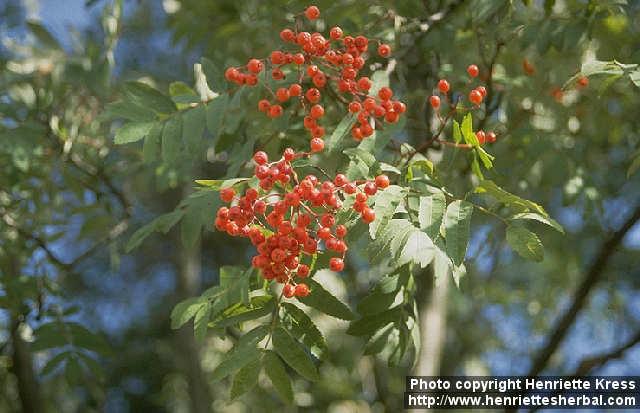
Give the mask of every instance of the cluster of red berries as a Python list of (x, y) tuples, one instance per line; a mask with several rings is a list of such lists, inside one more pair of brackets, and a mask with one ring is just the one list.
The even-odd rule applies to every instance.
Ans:
[[(477, 86), (469, 92), (468, 97), (469, 101), (476, 106), (479, 106), (487, 95), (487, 89), (483, 86)], [(438, 90), (448, 98), (448, 94), (450, 89), (450, 85), (448, 81), (442, 78), (438, 83)], [(441, 103), (441, 98), (437, 95), (431, 95), (429, 101), (434, 110), (439, 110)], [(478, 77), (479, 73), (479, 69), (476, 64), (472, 64), (467, 67), (467, 74), (472, 78)]]
[[(360, 70), (365, 66), (370, 42), (377, 42), (377, 54), (385, 59), (390, 56), (392, 48), (388, 45), (361, 35), (356, 37), (345, 35), (340, 27), (330, 28), (328, 39), (319, 32), (298, 31), (298, 23), (294, 30), (286, 28), (280, 32), (280, 38), (288, 45), (293, 46), (290, 51), (274, 50), (268, 59), (250, 59), (245, 67), (229, 67), (225, 73), (226, 79), (239, 85), (253, 86), (258, 84), (258, 75), (264, 71), (266, 76), (266, 66), (270, 65), (271, 77), (278, 82), (290, 77), (296, 79), (287, 85), (282, 85), (274, 91), (264, 81), (263, 85), (269, 92), (272, 99), (263, 99), (258, 102), (258, 109), (269, 117), (274, 118), (281, 116), (285, 110), (283, 104), (294, 98), (298, 100), (304, 112), (304, 126), (316, 142), (325, 135), (325, 129), (319, 122), (326, 112), (320, 101), (328, 88), (340, 95), (339, 99), (347, 103), (349, 112), (357, 115), (359, 123), (352, 128), (352, 136), (359, 141), (372, 135), (377, 119), (392, 123), (397, 121), (400, 115), (406, 111), (405, 103), (393, 99), (393, 91), (387, 87), (381, 88), (375, 96), (368, 95), (373, 83), (367, 76), (359, 76)], [(303, 14), (309, 20), (313, 21), (321, 15), (317, 6), (309, 6)], [(348, 100), (340, 94), (348, 94)]]
[(378, 175), (374, 181), (360, 181), (350, 182), (344, 174), (337, 174), (333, 180), (320, 181), (315, 175), (309, 175), (299, 180), (291, 162), (298, 158), (310, 156), (306, 151), (297, 153), (288, 147), (279, 161), (269, 162), (267, 154), (261, 150), (255, 153), (253, 159), (256, 164), (254, 173), (259, 181), (258, 189), (249, 187), (243, 195), (238, 195), (232, 186), (220, 190), (221, 201), (231, 204), (218, 209), (215, 222), (216, 228), (233, 236), (248, 237), (259, 253), (252, 260), (252, 265), (260, 270), (263, 277), (284, 284), (283, 295), (288, 298), (293, 296), (304, 297), (310, 293), (307, 284), (295, 281), (309, 276), (310, 267), (300, 262), (304, 254), (311, 255), (321, 252), (320, 240), (324, 245), (324, 252), (332, 252), (338, 255), (329, 259), (330, 270), (338, 272), (344, 269), (344, 258), (348, 247), (344, 239), (348, 230), (343, 224), (336, 225), (335, 214), (347, 196), (355, 196), (353, 209), (358, 212), (365, 223), (370, 223), (375, 220), (375, 213), (367, 204), (368, 198), (390, 185), (387, 175)]

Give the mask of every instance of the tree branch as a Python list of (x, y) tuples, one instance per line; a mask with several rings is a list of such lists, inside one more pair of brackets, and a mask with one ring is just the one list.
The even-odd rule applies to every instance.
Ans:
[(608, 352), (601, 353), (601, 354), (585, 358), (580, 362), (578, 367), (572, 376), (582, 376), (586, 375), (595, 369), (603, 366), (609, 361), (623, 357), (626, 352), (640, 342), (640, 328), (630, 339), (620, 346)]
[(546, 367), (548, 362), (559, 346), (584, 305), (591, 291), (600, 279), (609, 260), (616, 251), (619, 245), (627, 233), (640, 219), (640, 205), (634, 211), (620, 228), (612, 234), (609, 238), (602, 246), (596, 258), (591, 265), (575, 294), (569, 307), (556, 324), (548, 338), (545, 345), (534, 360), (527, 376), (538, 376)]

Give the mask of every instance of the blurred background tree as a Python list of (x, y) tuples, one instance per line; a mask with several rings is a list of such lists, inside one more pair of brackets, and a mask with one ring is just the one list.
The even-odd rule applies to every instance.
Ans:
[[(148, 117), (116, 102), (137, 92), (126, 82), (137, 79), (163, 90), (193, 84), (193, 65), (205, 57), (203, 65), (213, 91), (226, 91), (220, 69), (267, 53), (278, 45), (277, 32), (308, 4), (296, 1), (68, 1), (0, 1), (0, 216), (0, 355), (0, 411), (170, 411), (398, 411), (410, 365), (387, 366), (387, 356), (363, 356), (363, 340), (345, 334), (346, 323), (317, 314), (314, 319), (330, 343), (319, 383), (294, 382), (295, 406), (283, 407), (267, 381), (240, 399), (229, 403), (229, 382), (211, 383), (210, 374), (231, 343), (213, 334), (196, 343), (191, 329), (170, 331), (169, 313), (176, 302), (217, 283), (221, 265), (247, 263), (249, 245), (210, 230), (217, 199), (189, 198), (193, 178), (235, 176), (257, 146), (274, 134), (273, 151), (285, 141), (239, 100), (232, 108), (242, 120), (216, 136), (209, 134), (170, 162), (155, 160), (153, 148), (140, 145), (113, 146), (113, 132), (123, 119)], [(640, 173), (633, 173), (640, 145), (639, 76), (636, 64), (640, 62), (640, 1), (468, 1), (394, 2), (318, 1), (324, 20), (349, 31), (387, 40), (395, 49), (391, 83), (410, 107), (405, 133), (398, 137), (418, 146), (434, 125), (426, 100), (441, 77), (455, 78), (469, 63), (477, 63), (488, 86), (488, 110), (480, 125), (497, 132), (495, 177), (506, 189), (542, 204), (566, 229), (565, 235), (540, 227), (546, 257), (542, 263), (525, 262), (505, 245), (502, 225), (480, 215), (474, 216), (466, 273), (457, 289), (446, 280), (421, 280), (419, 310), (423, 327), (422, 350), (415, 372), (441, 374), (640, 374), (640, 307), (638, 279), (640, 258)], [(380, 274), (352, 247), (352, 266), (340, 278), (329, 272), (320, 274), (330, 290), (351, 305), (366, 293)], [(429, 150), (429, 159), (460, 183), (470, 180), (466, 159), (444, 146)], [(158, 228), (167, 232), (153, 235), (132, 252), (126, 252), (131, 234), (160, 214), (170, 213), (179, 205), (180, 217), (171, 214)], [(589, 77), (588, 87), (580, 87), (572, 77), (581, 70)]]

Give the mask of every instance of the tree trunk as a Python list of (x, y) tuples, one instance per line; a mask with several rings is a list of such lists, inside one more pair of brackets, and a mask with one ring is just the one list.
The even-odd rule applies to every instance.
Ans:
[(416, 364), (415, 374), (425, 376), (435, 376), (439, 374), (442, 351), (446, 338), (447, 296), (450, 282), (448, 272), (437, 279), (433, 284), (432, 288), (428, 293), (429, 297), (429, 301), (420, 303), (419, 309), (421, 340), (422, 344), (417, 365)]
[[(212, 401), (208, 385), (201, 367), (200, 347), (195, 338), (192, 326), (188, 324), (180, 329), (177, 333), (177, 343), (178, 353), (182, 358), (182, 368), (188, 382), (191, 412), (198, 413), (207, 413), (211, 411)], [(201, 241), (199, 237), (197, 241), (191, 246), (184, 246), (181, 240), (176, 241), (181, 245), (178, 251), (179, 256), (178, 289), (177, 293), (180, 300), (199, 295), (201, 287)]]

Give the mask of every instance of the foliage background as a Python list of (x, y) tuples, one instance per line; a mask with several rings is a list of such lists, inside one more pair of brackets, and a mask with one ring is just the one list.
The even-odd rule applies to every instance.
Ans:
[[(282, 406), (266, 381), (256, 391), (229, 404), (229, 382), (213, 383), (208, 379), (230, 342), (212, 334), (198, 344), (189, 328), (174, 333), (168, 323), (173, 304), (218, 282), (220, 265), (245, 263), (249, 246), (206, 228), (199, 237), (199, 225), (213, 219), (213, 204), (204, 203), (187, 211), (193, 225), (180, 224), (164, 234), (154, 234), (130, 254), (124, 249), (133, 232), (161, 213), (171, 212), (188, 192), (193, 178), (235, 176), (253, 150), (247, 143), (266, 138), (264, 120), (254, 115), (252, 105), (238, 105), (239, 129), (216, 138), (206, 135), (194, 152), (170, 164), (142, 165), (141, 145), (113, 146), (113, 134), (117, 126), (105, 114), (105, 105), (122, 97), (124, 81), (143, 79), (166, 91), (172, 81), (193, 84), (192, 66), (204, 55), (221, 68), (273, 50), (288, 13), (300, 11), (307, 3), (268, 1), (125, 1), (121, 9), (111, 1), (66, 1), (0, 1), (0, 214), (0, 273), (1, 411), (271, 411)], [(494, 113), (484, 123), (499, 132), (499, 140), (489, 151), (497, 157), (492, 178), (506, 189), (541, 204), (567, 229), (564, 235), (536, 226), (546, 249), (543, 263), (526, 262), (506, 247), (502, 223), (475, 213), (466, 271), (459, 288), (434, 289), (426, 275), (419, 306), (435, 309), (444, 323), (422, 336), (444, 345), (436, 360), (428, 361), (442, 374), (526, 374), (597, 258), (606, 252), (608, 264), (599, 272), (574, 322), (560, 330), (567, 334), (544, 367), (544, 373), (640, 374), (640, 303), (639, 295), (640, 227), (633, 222), (618, 244), (608, 247), (606, 241), (640, 206), (640, 173), (626, 175), (639, 145), (639, 89), (626, 75), (594, 74), (587, 89), (578, 91), (571, 85), (560, 103), (551, 94), (552, 87), (564, 85), (588, 60), (640, 63), (640, 1), (445, 1), (385, 2), (317, 1), (328, 23), (391, 41), (397, 59), (391, 82), (411, 109), (404, 139), (414, 144), (423, 141), (433, 122), (425, 101), (440, 76), (457, 79), (470, 62), (493, 68)], [(389, 368), (385, 357), (362, 356), (362, 340), (345, 335), (346, 323), (319, 314), (315, 319), (330, 345), (319, 383), (294, 382), (297, 407), (285, 407), (291, 411), (395, 411), (400, 405), (408, 364)], [(353, 265), (341, 278), (327, 272), (321, 275), (330, 290), (353, 306), (379, 275), (368, 267), (365, 256), (350, 255)], [(428, 155), (447, 174), (451, 187), (464, 187), (470, 178), (465, 158), (439, 148)], [(534, 76), (526, 76), (521, 64), (525, 58), (535, 66)], [(590, 366), (583, 361), (600, 354), (604, 359)], [(36, 376), (30, 378), (23, 368), (32, 362)], [(214, 91), (228, 87), (210, 78)]]

